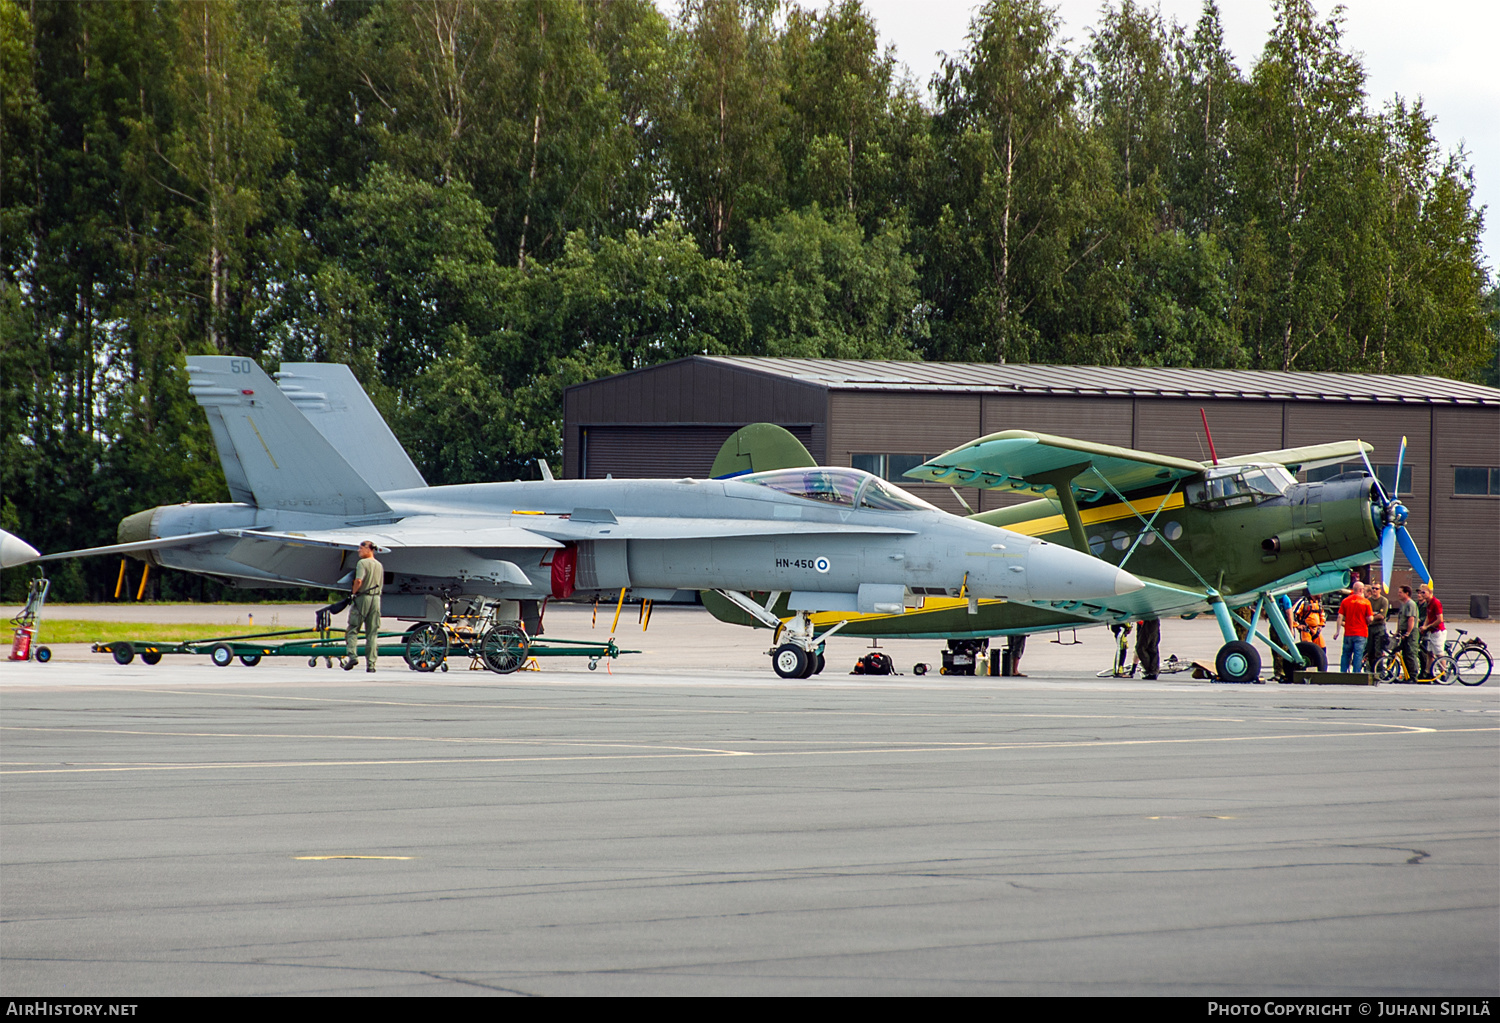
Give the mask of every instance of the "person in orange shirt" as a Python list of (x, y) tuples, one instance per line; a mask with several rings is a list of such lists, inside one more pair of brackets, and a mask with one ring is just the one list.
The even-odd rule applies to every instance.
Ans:
[(1341, 629), (1345, 637), (1340, 660), (1340, 672), (1363, 671), (1365, 645), (1368, 640), (1369, 624), (1373, 617), (1372, 607), (1364, 596), (1364, 582), (1356, 580), (1353, 584), (1353, 592), (1341, 602), (1333, 638), (1338, 639)]
[(1326, 616), (1319, 601), (1305, 593), (1293, 609), (1293, 621), (1297, 625), (1303, 641), (1312, 643), (1321, 648), (1325, 648), (1325, 642), (1322, 636), (1322, 630), (1326, 622)]

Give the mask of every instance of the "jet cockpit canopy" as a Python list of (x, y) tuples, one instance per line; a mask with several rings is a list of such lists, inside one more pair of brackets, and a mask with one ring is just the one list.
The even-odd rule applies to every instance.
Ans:
[(799, 498), (848, 507), (875, 510), (908, 511), (934, 511), (935, 507), (892, 484), (862, 470), (840, 467), (812, 467), (775, 470), (736, 477), (736, 481), (760, 485)]

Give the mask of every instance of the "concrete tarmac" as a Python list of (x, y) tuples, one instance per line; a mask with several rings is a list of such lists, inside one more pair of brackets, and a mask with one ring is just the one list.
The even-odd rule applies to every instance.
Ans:
[[(0, 663), (0, 987), (10, 997), (291, 994), (700, 994), (1495, 995), (1500, 978), (1500, 688), (1217, 686), (1174, 675), (1155, 682), (1094, 677), (1110, 658), (1108, 633), (1080, 631), (1078, 648), (1030, 640), (1024, 679), (841, 675), (867, 643), (836, 639), (825, 675), (784, 683), (769, 672), (766, 635), (720, 625), (698, 610), (660, 609), (643, 636), (629, 608), (619, 639), (647, 651), (591, 673), (576, 659), (505, 677), (460, 670), (422, 676), (384, 658), (379, 673), (329, 671), (292, 658), (220, 669), (195, 656), (118, 666), (106, 656), (66, 650), (49, 665)], [(1211, 624), (1168, 622), (1162, 651), (1189, 658), (1215, 645)], [(588, 608), (549, 611), (550, 633), (588, 638)], [(935, 642), (881, 643), (905, 672), (917, 658), (938, 662)]]

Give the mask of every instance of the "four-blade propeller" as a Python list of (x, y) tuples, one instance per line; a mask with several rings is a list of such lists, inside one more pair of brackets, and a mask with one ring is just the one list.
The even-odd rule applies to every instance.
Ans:
[(1381, 512), (1382, 524), (1380, 546), (1383, 587), (1389, 588), (1395, 546), (1399, 542), (1403, 554), (1424, 583), (1431, 583), (1431, 576), (1422, 559), (1415, 543), (1405, 526), (1408, 516), (1408, 509), (1395, 498), (1394, 494), (1399, 491), (1402, 467), (1408, 439), (1403, 435), (1397, 461), (1392, 495), (1387, 495), (1365, 453), (1361, 449), (1361, 455), (1383, 503)]

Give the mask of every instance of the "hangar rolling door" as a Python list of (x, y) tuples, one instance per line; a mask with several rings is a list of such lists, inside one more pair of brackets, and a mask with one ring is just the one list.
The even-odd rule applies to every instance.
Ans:
[[(581, 433), (581, 477), (601, 479), (609, 475), (619, 478), (706, 478), (721, 446), (740, 425), (645, 426), (597, 426), (584, 428)], [(812, 448), (812, 426), (794, 425), (786, 428), (806, 446)]]

